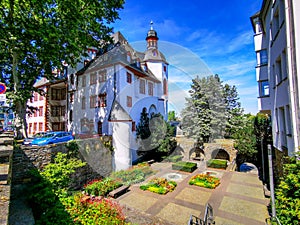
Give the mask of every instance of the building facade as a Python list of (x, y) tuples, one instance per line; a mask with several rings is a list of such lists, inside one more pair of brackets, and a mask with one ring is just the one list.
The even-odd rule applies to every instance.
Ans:
[(255, 50), (257, 58), (256, 75), (259, 93), (258, 100), (258, 105), (259, 111), (270, 115), (272, 120), (272, 127), (273, 145), (275, 149), (286, 155), (290, 155), (299, 150), (300, 116), (300, 105), (299, 94), (300, 80), (298, 75), (300, 62), (300, 49), (298, 40), (300, 36), (300, 15), (296, 13), (300, 11), (300, 2), (296, 0), (264, 0), (260, 11), (251, 17), (251, 20), (254, 32), (254, 40)]
[(134, 161), (138, 158), (137, 154), (138, 146), (136, 139), (136, 126), (140, 120), (140, 116), (143, 110), (147, 110), (148, 114), (157, 113), (161, 113), (167, 120), (168, 91), (167, 87), (168, 83), (168, 64), (164, 56), (158, 49), (158, 39), (156, 31), (151, 27), (146, 37), (147, 45), (146, 51), (142, 53), (134, 50), (120, 32), (115, 33), (113, 36), (114, 43), (106, 53), (99, 54), (82, 69), (75, 74), (69, 74), (68, 96), (70, 100), (68, 107), (68, 129), (80, 137), (89, 134), (107, 135), (112, 137), (114, 150), (115, 170), (125, 169), (131, 166)]

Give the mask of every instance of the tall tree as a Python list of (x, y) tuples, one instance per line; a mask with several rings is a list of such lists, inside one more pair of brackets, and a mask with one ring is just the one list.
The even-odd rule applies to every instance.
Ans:
[(50, 80), (54, 79), (52, 72), (53, 70), (62, 68), (62, 62), (71, 66), (75, 66), (80, 59), (80, 56), (85, 54), (87, 47), (94, 47), (101, 48), (109, 42), (112, 29), (110, 26), (118, 17), (118, 10), (122, 8), (124, 0), (117, 0), (113, 1), (107, 0), (68, 0), (60, 1), (38, 0), (40, 1), (1, 0), (0, 35), (0, 59), (1, 81), (6, 83), (12, 91), (8, 96), (13, 102), (15, 114), (15, 125), (19, 135), (25, 132), (26, 105), (27, 101), (35, 90), (33, 86), (36, 80), (45, 77)]
[(187, 100), (186, 108), (182, 112), (182, 127), (187, 136), (191, 137), (195, 139), (199, 142), (205, 142), (214, 140), (214, 139), (223, 137), (225, 128), (226, 109), (226, 105), (224, 97), (223, 88), (222, 83), (218, 75), (212, 75), (207, 77), (193, 79), (190, 92), (190, 96)]
[(233, 134), (237, 131), (242, 123), (243, 117), (243, 110), (241, 107), (241, 103), (239, 102), (239, 98), (236, 86), (231, 86), (227, 84), (225, 84), (223, 88), (224, 93), (224, 97), (226, 108), (226, 120), (225, 137), (231, 138)]
[(256, 136), (254, 132), (254, 124), (255, 116), (254, 116), (250, 114), (245, 114), (242, 118), (244, 119), (240, 122), (242, 122), (236, 131), (233, 135), (233, 137), (235, 140), (235, 147), (237, 150), (237, 165), (239, 166), (243, 163), (247, 161), (248, 162), (256, 163), (257, 157), (257, 147)]

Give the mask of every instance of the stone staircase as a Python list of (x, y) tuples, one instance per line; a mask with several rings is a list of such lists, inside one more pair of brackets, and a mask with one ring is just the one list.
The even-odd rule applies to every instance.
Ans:
[(1, 207), (0, 214), (0, 225), (7, 225), (8, 223), (9, 208), (10, 196), (10, 189), (11, 191), (10, 182), (10, 163), (13, 150), (13, 134), (11, 133), (2, 133), (0, 136), (0, 209)]

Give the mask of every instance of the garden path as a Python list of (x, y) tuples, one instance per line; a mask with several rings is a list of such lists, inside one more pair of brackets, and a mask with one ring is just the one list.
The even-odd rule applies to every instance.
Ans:
[[(118, 198), (117, 201), (126, 208), (125, 213), (133, 223), (140, 224), (139, 221), (132, 218), (133, 213), (138, 212), (153, 219), (151, 223), (142, 223), (147, 224), (165, 225), (168, 224), (183, 225), (187, 224), (191, 214), (203, 218), (206, 202), (213, 206), (215, 223), (219, 225), (224, 224), (236, 225), (234, 224), (257, 225), (261, 225), (265, 224), (265, 219), (269, 217), (267, 207), (269, 203), (269, 199), (265, 198), (262, 184), (257, 175), (237, 172), (211, 169), (208, 170), (213, 173), (221, 179), (221, 184), (215, 189), (208, 189), (189, 185), (188, 182), (193, 175), (203, 172), (207, 172), (204, 162), (198, 162), (198, 168), (192, 173), (180, 172), (172, 170), (171, 163), (156, 163), (152, 164), (152, 168), (158, 171), (155, 176), (160, 177), (165, 177), (175, 173), (181, 175), (181, 177), (176, 177), (176, 181), (178, 185), (174, 191), (165, 195), (160, 195), (147, 191), (143, 191), (139, 189), (139, 183), (130, 187), (130, 191)], [(127, 215), (128, 211), (130, 215)]]

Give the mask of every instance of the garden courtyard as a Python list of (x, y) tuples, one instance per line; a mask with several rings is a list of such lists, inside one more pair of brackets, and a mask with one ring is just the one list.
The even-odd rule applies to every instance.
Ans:
[[(203, 219), (206, 203), (209, 203), (213, 208), (215, 224), (228, 224), (232, 225), (239, 224), (263, 225), (268, 216), (267, 206), (270, 200), (265, 198), (262, 184), (257, 175), (224, 170), (207, 168), (204, 162), (198, 162), (198, 168), (191, 173), (174, 170), (172, 168), (172, 163), (164, 162), (154, 163), (150, 166), (157, 172), (142, 183), (145, 184), (154, 177), (159, 177), (174, 181), (178, 184), (174, 190), (166, 194), (158, 194), (150, 191), (140, 190), (141, 183), (137, 184), (131, 185), (128, 192), (120, 196), (116, 199), (124, 208), (124, 212), (128, 220), (134, 224), (156, 224), (167, 225), (171, 224), (180, 225), (186, 225), (191, 215), (199, 217)], [(220, 184), (214, 188), (206, 188), (188, 184), (192, 177), (200, 173), (209, 174), (220, 179)]]

